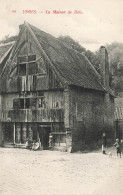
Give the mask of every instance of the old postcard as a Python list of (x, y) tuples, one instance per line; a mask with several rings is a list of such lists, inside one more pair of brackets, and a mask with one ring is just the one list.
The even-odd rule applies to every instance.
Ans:
[(0, 0), (0, 99), (0, 195), (15, 195), (119, 195), (123, 194), (122, 186), (123, 180), (123, 78), (123, 26), (122, 22), (123, 14), (122, 10), (123, 4), (123, 0), (61, 0)]

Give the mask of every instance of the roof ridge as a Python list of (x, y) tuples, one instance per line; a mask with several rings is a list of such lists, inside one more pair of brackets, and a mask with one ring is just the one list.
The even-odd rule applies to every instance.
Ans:
[(16, 41), (10, 41), (12, 42), (4, 43), (0, 43), (0, 47), (5, 46), (12, 44), (16, 43), (14, 42)]

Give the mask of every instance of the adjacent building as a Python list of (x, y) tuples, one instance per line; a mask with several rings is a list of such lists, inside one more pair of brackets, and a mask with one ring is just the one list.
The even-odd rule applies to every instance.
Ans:
[(114, 137), (121, 139), (123, 139), (123, 98), (122, 97), (118, 97), (116, 98), (115, 99), (115, 122), (116, 136)]

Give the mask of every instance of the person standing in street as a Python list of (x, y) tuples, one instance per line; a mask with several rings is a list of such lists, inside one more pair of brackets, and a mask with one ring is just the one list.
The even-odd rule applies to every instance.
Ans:
[(120, 157), (121, 159), (121, 143), (119, 139), (116, 139), (116, 141), (114, 145), (116, 147), (117, 155), (117, 157), (119, 153)]
[(106, 133), (104, 132), (102, 136), (102, 153), (105, 154), (106, 154), (107, 141), (106, 137)]

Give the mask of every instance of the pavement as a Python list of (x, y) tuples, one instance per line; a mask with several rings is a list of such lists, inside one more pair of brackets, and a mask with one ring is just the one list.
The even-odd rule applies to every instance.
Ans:
[(110, 157), (101, 153), (101, 150), (97, 151), (90, 152), (84, 153), (79, 152), (77, 153), (71, 153), (55, 151), (50, 151), (46, 150), (42, 151), (32, 151), (24, 149), (8, 148), (0, 148), (0, 195), (38, 195), (123, 195), (123, 155), (122, 158), (116, 156), (116, 152), (114, 148), (108, 148), (108, 152), (112, 152), (112, 157)]

